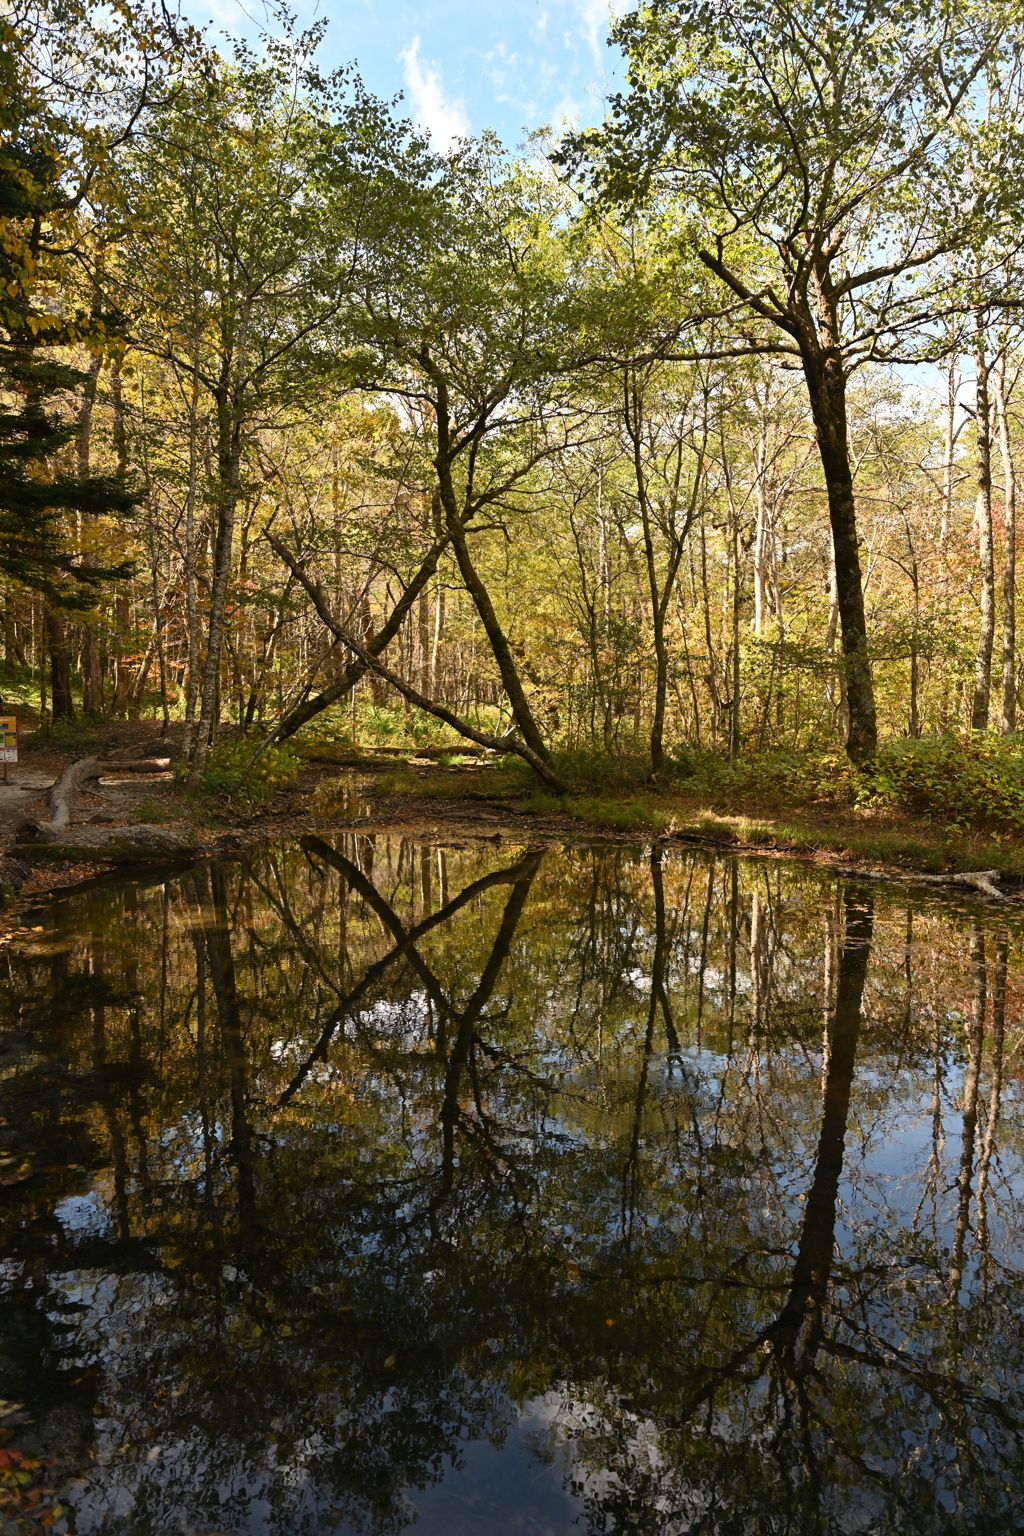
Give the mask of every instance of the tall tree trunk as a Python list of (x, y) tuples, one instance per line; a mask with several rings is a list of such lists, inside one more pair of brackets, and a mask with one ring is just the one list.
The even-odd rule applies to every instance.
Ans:
[(710, 590), (707, 563), (707, 542), (705, 522), (702, 517), (700, 526), (701, 530), (701, 567), (700, 588), (702, 599), (705, 640), (707, 652), (707, 672), (706, 677), (712, 705), (712, 741), (717, 745), (721, 708), (721, 701), (717, 679), (717, 659), (714, 650), (710, 602)]
[[(100, 647), (95, 622), (86, 620), (81, 626), (81, 663), (82, 707), (85, 714), (103, 714), (103, 685)], [(98, 354), (91, 359), (78, 417), (78, 435), (76, 449), (76, 469), (79, 477), (84, 478), (90, 474), (91, 432), (93, 412), (102, 357)], [(82, 566), (87, 567), (93, 563), (89, 549), (83, 549), (81, 555)]]
[(993, 391), (1002, 466), (1005, 538), (1003, 580), (1002, 715), (1002, 730), (1006, 735), (1016, 730), (1016, 485), (1005, 384), (1005, 347), (992, 374)]
[(33, 605), (32, 624), (32, 632), (34, 654), (39, 676), (40, 720), (44, 720), (47, 712), (47, 665), (46, 654), (44, 606), (41, 600), (37, 605)]
[(67, 622), (64, 616), (49, 608), (46, 613), (47, 644), (50, 656), (52, 701), (52, 718), (72, 720), (75, 715), (71, 681), (70, 649)]
[(834, 554), (835, 583), (842, 644), (848, 724), (846, 735), (846, 754), (857, 764), (872, 758), (877, 745), (877, 721), (869, 655), (853, 483), (849, 454), (845, 376), (840, 359), (830, 349), (803, 347), (803, 364), (827, 493)]
[(189, 434), (188, 477), (185, 511), (185, 536), (184, 567), (186, 594), (187, 658), (187, 686), (184, 725), (183, 757), (190, 762), (194, 751), (195, 721), (199, 690), (200, 668), (200, 649), (197, 594), (195, 513), (198, 472), (198, 412), (199, 388), (198, 338), (193, 352), (192, 377), (189, 405)]
[(742, 601), (739, 525), (735, 508), (730, 508), (732, 584), (731, 641), (731, 680), (730, 757), (734, 758), (739, 754), (741, 739), (741, 671), (740, 620)]
[(15, 600), (7, 592), (4, 602), (4, 631), (5, 665), (8, 675), (13, 678), (16, 674), (16, 665), (27, 666), (26, 656), (17, 634), (17, 621)]
[(991, 486), (991, 416), (988, 383), (989, 373), (983, 319), (978, 315), (975, 334), (976, 404), (975, 410), (977, 485), (976, 508), (976, 527), (978, 539), (980, 585), (980, 620), (973, 695), (971, 723), (972, 730), (984, 731), (989, 723), (992, 660), (995, 624), (995, 590)]
[[(798, 345), (826, 488), (835, 562), (836, 588), (842, 639), (849, 721), (845, 748), (852, 762), (863, 763), (873, 757), (877, 746), (877, 719), (869, 654), (852, 470), (850, 461), (845, 367), (843, 359), (839, 313), (840, 298), (830, 270), (831, 257), (818, 250), (807, 270), (807, 285), (791, 292), (785, 310), (773, 318)], [(701, 249), (699, 259), (747, 303), (752, 297), (717, 257)]]
[(224, 624), (233, 558), (235, 520), (239, 488), (242, 424), (233, 399), (225, 392), (218, 401), (218, 464), (220, 488), (211, 590), (207, 649), (202, 685), (199, 726), (194, 745), (188, 782), (196, 784), (201, 780), (208, 752), (215, 738), (220, 712), (220, 672)]
[(940, 543), (944, 543), (948, 537), (952, 521), (954, 481), (954, 457), (957, 435), (955, 419), (960, 380), (959, 361), (954, 355), (948, 361), (946, 378), (947, 388), (944, 406), (944, 433), (942, 507), (940, 530)]
[(753, 558), (753, 632), (756, 637), (763, 635), (770, 556), (771, 531), (769, 525), (769, 507), (765, 484), (767, 476), (767, 422), (762, 420), (755, 457), (755, 496), (756, 516)]
[(920, 674), (918, 645), (918, 635), (920, 620), (920, 581), (918, 564), (915, 557), (911, 565), (911, 575), (914, 597), (914, 627), (910, 653), (910, 683), (909, 736), (913, 739), (917, 739), (921, 736), (919, 706)]
[(417, 645), (418, 669), (420, 692), (432, 697), (432, 682), (430, 668), (430, 632), (428, 595), (425, 589), (420, 594), (417, 603)]
[(440, 646), (444, 635), (445, 623), (445, 585), (443, 580), (439, 580), (436, 587), (434, 611), (433, 631), (431, 643), (430, 670), (432, 697), (439, 696), (440, 676)]
[(646, 572), (648, 580), (651, 622), (656, 665), (654, 707), (649, 746), (652, 773), (655, 777), (662, 773), (664, 766), (664, 729), (669, 663), (665, 632), (665, 612), (655, 553), (651, 514), (642, 454), (642, 399), (635, 379), (627, 369), (624, 378), (625, 425), (631, 442), (636, 490), (642, 525)]
[(115, 623), (118, 635), (118, 649), (114, 664), (114, 695), (112, 705), (112, 714), (117, 718), (126, 712), (133, 685), (132, 671), (125, 653), (129, 631), (132, 627), (129, 599), (123, 592), (115, 596), (114, 605)]

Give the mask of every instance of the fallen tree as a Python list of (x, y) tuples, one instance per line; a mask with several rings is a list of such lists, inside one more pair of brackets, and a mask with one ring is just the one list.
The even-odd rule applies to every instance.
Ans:
[(25, 843), (51, 841), (70, 826), (72, 813), (78, 803), (81, 792), (104, 776), (107, 768), (99, 758), (91, 757), (77, 760), (68, 766), (48, 790), (46, 797), (49, 820), (24, 819), (16, 829), (16, 841)]
[(1000, 900), (1011, 899), (1008, 893), (999, 889), (995, 882), (999, 880), (1002, 872), (994, 869), (934, 874), (912, 871), (879, 870), (854, 866), (838, 865), (835, 872), (843, 875), (866, 879), (897, 881), (904, 883), (938, 885), (958, 885), (972, 887), (988, 897)]
[(111, 827), (109, 832), (98, 832), (94, 826), (72, 828), (72, 817), (79, 806), (82, 793), (111, 772), (125, 768), (126, 764), (112, 765), (96, 757), (77, 759), (67, 767), (46, 793), (48, 819), (25, 818), (16, 826), (15, 837), (20, 852), (54, 858), (123, 862), (156, 857), (166, 857), (190, 852), (195, 847), (192, 831), (143, 824)]
[(16, 847), (17, 856), (35, 862), (87, 862), (120, 864), (193, 857), (197, 853), (192, 831), (144, 825), (111, 828), (108, 834), (98, 834), (91, 828), (69, 833), (62, 838), (54, 840), (19, 842)]

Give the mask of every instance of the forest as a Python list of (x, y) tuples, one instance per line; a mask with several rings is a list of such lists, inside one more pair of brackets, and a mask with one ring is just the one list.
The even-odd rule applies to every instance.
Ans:
[(736, 1536), (952, 1536), (1024, 1529), (1024, 1033), (1024, 641), (1018, 635), (1017, 464), (1024, 466), (1024, 3), (1004, 0), (640, 0), (610, 17), (619, 83), (585, 120), (434, 142), (411, 101), (377, 95), (344, 45), (354, 6), (310, 23), (276, 0), (237, 38), (152, 0), (0, 0), (0, 1536)]
[(487, 132), (440, 153), (394, 102), (372, 96), (353, 65), (327, 72), (317, 62), (325, 28), (275, 12), (257, 46), (206, 33), (144, 0), (15, 0), (0, 19), (0, 534), (5, 702), (50, 740), (69, 743), (96, 721), (152, 719), (176, 733), (193, 788), (221, 766), (287, 765), (310, 743), (416, 750), (469, 744), (505, 755), (554, 797), (611, 764), (652, 785), (761, 763), (760, 773), (938, 808), (956, 782), (966, 815), (1024, 829), (1024, 756), (1018, 744), (1016, 465), (1024, 435), (1023, 15), (1007, 0), (839, 0), (653, 0), (614, 23), (626, 79), (598, 128), (550, 127), (514, 149)]

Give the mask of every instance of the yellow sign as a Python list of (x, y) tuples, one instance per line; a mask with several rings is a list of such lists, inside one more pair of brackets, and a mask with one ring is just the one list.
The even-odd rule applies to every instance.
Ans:
[(4, 763), (17, 763), (18, 759), (17, 742), (17, 725), (15, 717), (0, 716), (0, 760)]

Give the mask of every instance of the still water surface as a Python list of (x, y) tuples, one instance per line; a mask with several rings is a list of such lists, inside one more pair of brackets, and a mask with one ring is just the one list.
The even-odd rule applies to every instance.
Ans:
[(17, 1444), (55, 1456), (66, 1512), (55, 1529), (114, 1536), (507, 1536), (1024, 1531), (1024, 1064), (1020, 920), (977, 904), (836, 883), (804, 868), (658, 850), (435, 845), (351, 833), (328, 844), (313, 838), (148, 884), (110, 885), (56, 901), (7, 952), (0, 1032), (1, 1397), (27, 1405)]

